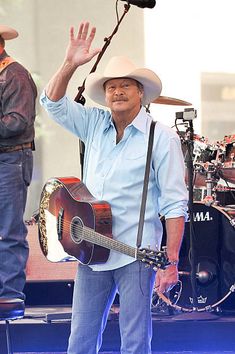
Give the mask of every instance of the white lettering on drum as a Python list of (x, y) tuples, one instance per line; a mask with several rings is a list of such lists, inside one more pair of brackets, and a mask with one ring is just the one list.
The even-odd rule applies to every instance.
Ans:
[(211, 218), (208, 210), (206, 213), (202, 212), (199, 212), (193, 213), (193, 217), (195, 222), (197, 221), (201, 222), (200, 221), (204, 222), (202, 221), (211, 221), (213, 220), (212, 216)]

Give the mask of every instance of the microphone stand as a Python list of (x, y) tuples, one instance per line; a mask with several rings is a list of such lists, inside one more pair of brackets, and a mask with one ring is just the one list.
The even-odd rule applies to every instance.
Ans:
[(218, 316), (208, 312), (199, 311), (198, 306), (198, 301), (196, 285), (197, 280), (196, 273), (197, 275), (196, 261), (195, 246), (194, 248), (195, 240), (194, 226), (193, 205), (193, 199), (194, 169), (193, 163), (194, 141), (194, 135), (193, 120), (197, 115), (197, 111), (192, 108), (186, 108), (183, 113), (181, 112), (176, 113), (176, 117), (179, 119), (183, 119), (184, 122), (188, 122), (188, 128), (185, 135), (189, 132), (189, 138), (187, 141), (187, 146), (188, 154), (186, 154), (187, 157), (186, 164), (188, 171), (188, 184), (189, 200), (188, 204), (189, 214), (190, 245), (190, 259), (191, 271), (190, 276), (192, 291), (192, 311), (182, 314), (176, 316), (175, 320), (205, 320), (218, 319)]
[[(125, 16), (129, 10), (130, 6), (129, 4), (125, 4), (124, 7), (124, 12), (120, 19), (119, 19), (117, 24), (112, 33), (109, 37), (104, 38), (105, 43), (102, 48), (101, 51), (98, 56), (96, 61), (89, 74), (90, 74), (96, 71), (97, 67), (107, 48), (110, 44), (113, 37), (117, 32), (122, 21)], [(74, 100), (80, 103), (80, 99), (85, 89), (85, 84), (86, 78), (83, 82), (82, 86), (78, 88), (78, 92)]]
[[(89, 74), (90, 74), (96, 71), (97, 67), (107, 48), (110, 44), (113, 37), (118, 31), (120, 25), (125, 16), (129, 10), (130, 9), (130, 5), (129, 3), (124, 5), (124, 11), (121, 17), (118, 21), (113, 31), (109, 37), (104, 38), (105, 43), (102, 48), (101, 51), (98, 56), (96, 61), (91, 70)], [(86, 79), (82, 82), (82, 86), (78, 87), (78, 92), (74, 100), (75, 101), (83, 105), (85, 105), (85, 99), (83, 95), (82, 95), (85, 89), (85, 83)], [(84, 157), (85, 147), (84, 143), (80, 140), (79, 141), (80, 158), (81, 170), (81, 179), (83, 179), (83, 171)]]

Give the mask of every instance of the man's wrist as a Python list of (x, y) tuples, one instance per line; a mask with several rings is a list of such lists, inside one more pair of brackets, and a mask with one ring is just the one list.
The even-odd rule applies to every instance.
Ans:
[(174, 260), (173, 258), (172, 260), (168, 260), (168, 266), (178, 266), (179, 260), (174, 259), (176, 260)]

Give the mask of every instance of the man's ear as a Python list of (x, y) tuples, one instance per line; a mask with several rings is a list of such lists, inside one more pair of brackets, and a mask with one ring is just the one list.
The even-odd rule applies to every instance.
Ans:
[(141, 99), (141, 101), (144, 95), (144, 91), (143, 90), (139, 90), (139, 95)]

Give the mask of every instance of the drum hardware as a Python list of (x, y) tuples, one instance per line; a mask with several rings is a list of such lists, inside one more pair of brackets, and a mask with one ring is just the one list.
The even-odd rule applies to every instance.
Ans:
[(198, 162), (203, 162), (203, 159), (201, 158), (202, 154), (206, 149), (207, 148), (207, 144), (204, 142), (200, 140), (196, 140), (198, 139), (194, 140), (194, 148), (193, 152), (194, 156), (193, 164), (195, 165)]
[[(155, 307), (155, 314), (157, 308), (158, 310), (158, 306), (162, 306), (162, 303), (165, 303), (167, 306), (172, 308), (178, 312), (176, 313), (183, 312), (188, 312), (192, 313), (195, 309), (186, 307), (182, 306), (176, 304), (178, 303), (170, 299), (168, 294), (164, 294), (156, 292), (154, 300), (155, 302), (155, 306), (153, 306), (153, 310)], [(232, 284), (227, 294), (221, 299), (217, 302), (211, 305), (206, 306), (201, 308), (197, 308), (197, 312), (217, 312), (217, 313), (221, 312), (219, 305), (220, 306), (227, 299), (228, 299), (231, 294), (235, 292), (235, 284)], [(199, 297), (198, 300), (199, 304), (201, 300), (202, 304), (204, 300), (205, 299)], [(177, 296), (177, 300), (179, 300), (178, 295), (175, 296)], [(192, 303), (192, 298), (190, 298), (190, 299)]]
[(225, 145), (222, 144), (218, 142), (213, 146), (216, 146), (216, 153), (215, 162), (219, 164), (220, 164), (224, 163), (226, 156), (226, 149)]
[(220, 155), (221, 155), (218, 151), (218, 146), (215, 144), (210, 144), (208, 140), (209, 139), (202, 136), (202, 137), (198, 135), (194, 135), (194, 152), (193, 150), (194, 156), (194, 164), (199, 163), (203, 163), (212, 162), (212, 160), (219, 161)]
[(198, 187), (200, 188), (194, 187), (193, 192), (193, 197), (194, 201), (202, 202), (205, 199), (206, 195), (206, 188), (204, 187)]
[(204, 200), (205, 204), (209, 206), (215, 201), (215, 195), (213, 194), (212, 193), (218, 181), (218, 178), (216, 177), (217, 171), (217, 166), (216, 168), (215, 164), (209, 163), (207, 164), (206, 173), (206, 196)]
[[(151, 312), (155, 314), (162, 315), (172, 315), (173, 313), (172, 308), (173, 310), (173, 305), (176, 305), (181, 295), (182, 289), (182, 282), (180, 279), (174, 287), (174, 292), (172, 292), (171, 300), (170, 300), (172, 305), (170, 306), (158, 292), (154, 287), (151, 305)], [(170, 298), (169, 297), (170, 292), (165, 293), (166, 298)]]
[[(221, 199), (219, 195), (218, 183), (221, 177), (227, 182), (235, 183), (235, 135), (232, 137), (233, 145), (227, 145), (232, 141), (209, 143), (208, 139), (198, 136), (193, 133), (192, 121), (188, 123), (188, 127), (184, 133), (177, 131), (180, 136), (185, 159), (186, 171), (186, 180), (189, 192), (189, 214), (193, 220), (189, 219), (189, 223), (186, 223), (186, 229), (181, 249), (185, 252), (185, 248), (189, 249), (187, 253), (182, 257), (182, 251), (180, 256), (179, 273), (182, 284), (182, 291), (176, 303), (172, 298), (173, 294), (171, 289), (169, 294), (159, 294), (159, 296), (167, 302), (168, 307), (172, 305), (177, 311), (190, 312), (190, 316), (182, 316), (186, 319), (208, 319), (206, 312), (217, 312), (224, 308), (233, 298), (228, 299), (231, 294), (235, 292), (235, 250), (235, 229), (235, 206), (225, 208), (221, 206)], [(194, 204), (191, 200), (192, 192), (190, 195), (191, 187), (202, 189), (203, 202)], [(183, 119), (183, 112), (176, 114), (176, 119)], [(235, 204), (232, 200), (228, 200), (230, 204)], [(197, 316), (197, 312), (201, 312), (199, 313), (204, 316)], [(229, 189), (224, 192), (227, 192), (234, 191)], [(189, 162), (190, 157), (193, 163)], [(193, 177), (190, 175), (193, 170)], [(198, 242), (201, 243), (199, 248)], [(187, 246), (184, 245), (185, 241)]]
[[(194, 167), (194, 177), (198, 172), (202, 175), (203, 173), (205, 176), (205, 185), (204, 198), (198, 199), (198, 195), (194, 201), (198, 201), (202, 200), (206, 205), (211, 205), (212, 203), (216, 205), (224, 206), (230, 204), (235, 204), (235, 188), (229, 186), (227, 181), (224, 177), (224, 168), (222, 163), (217, 161), (213, 161), (204, 164), (200, 163), (200, 164), (197, 163)], [(220, 178), (225, 180), (227, 186), (223, 186), (218, 184)], [(230, 172), (230, 176), (226, 175), (226, 177), (231, 179), (232, 175)], [(235, 177), (235, 170), (233, 170), (234, 175)], [(201, 186), (202, 192), (203, 194), (203, 188)], [(195, 191), (194, 194), (195, 197)]]
[[(162, 313), (169, 312), (167, 308), (166, 309), (166, 305), (168, 306), (169, 304), (167, 300), (167, 304), (159, 292), (154, 288), (152, 299), (152, 304), (151, 302), (152, 307), (151, 310), (155, 313)], [(177, 283), (171, 290), (162, 295), (165, 296), (170, 302), (170, 306), (174, 308), (177, 304), (179, 300), (182, 293), (183, 283), (180, 279)], [(213, 275), (212, 273), (208, 271), (202, 270), (197, 273), (196, 276), (198, 280), (201, 284), (205, 284), (213, 280)], [(190, 277), (190, 272), (184, 271), (179, 271), (179, 275), (181, 278), (184, 276)], [(201, 302), (203, 302), (203, 299), (201, 299)], [(197, 300), (200, 302), (200, 299)], [(190, 301), (192, 301), (191, 298)]]
[(225, 162), (229, 162), (231, 163), (235, 162), (235, 134), (233, 135), (225, 136), (223, 142), (225, 146), (226, 153)]
[(220, 151), (222, 151), (223, 156), (222, 163), (220, 171), (220, 177), (226, 181), (235, 184), (235, 134), (233, 135), (228, 135), (224, 137), (223, 141), (220, 142)]
[[(199, 319), (198, 316), (199, 300), (197, 292), (197, 275), (196, 277), (197, 269), (197, 254), (195, 251), (195, 224), (197, 221), (197, 215), (195, 219), (193, 207), (193, 189), (194, 169), (194, 165), (197, 161), (197, 157), (193, 161), (194, 145), (194, 136), (193, 121), (197, 116), (197, 112), (193, 109), (187, 108), (182, 112), (176, 112), (176, 120), (181, 119), (188, 122), (188, 128), (186, 131), (189, 135), (187, 146), (188, 152), (185, 157), (186, 166), (188, 174), (188, 182), (189, 200), (188, 204), (189, 214), (189, 239), (190, 257), (189, 261), (190, 265), (190, 278), (192, 301), (192, 310), (191, 308), (192, 315), (188, 316), (185, 313), (184, 320), (195, 319)], [(207, 190), (211, 185), (211, 170), (208, 171), (209, 175), (207, 179), (208, 181)], [(208, 313), (207, 316), (201, 316), (200, 320), (204, 318), (208, 319)], [(199, 215), (199, 219), (202, 216), (204, 220), (204, 214)], [(209, 189), (208, 194), (211, 194)]]
[(235, 226), (235, 219), (231, 219), (230, 223), (234, 228)]
[(218, 167), (213, 163), (207, 162), (209, 163), (202, 164), (204, 163), (196, 163), (194, 166), (194, 181), (196, 180), (197, 174), (198, 173), (203, 174), (205, 177), (205, 190), (202, 200), (204, 201), (206, 205), (210, 205), (215, 202), (215, 195), (214, 191), (219, 179), (217, 172), (218, 171)]

